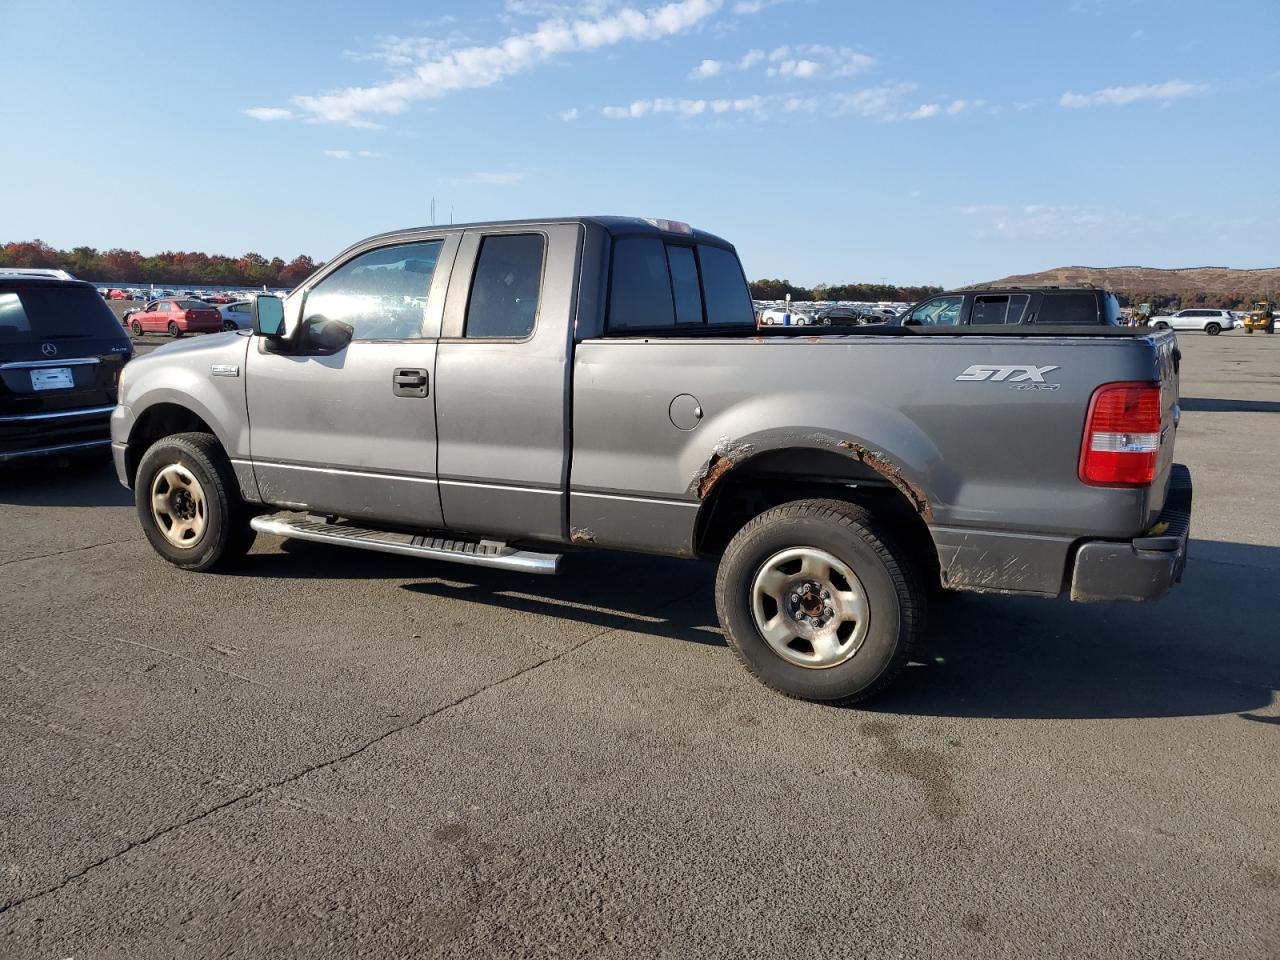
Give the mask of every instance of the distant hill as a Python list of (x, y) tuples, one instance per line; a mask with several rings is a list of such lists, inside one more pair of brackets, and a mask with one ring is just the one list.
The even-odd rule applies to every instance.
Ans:
[(1010, 276), (992, 283), (1015, 285), (1065, 285), (1089, 283), (1112, 290), (1129, 302), (1154, 302), (1161, 305), (1236, 307), (1250, 304), (1255, 299), (1280, 295), (1280, 267), (1248, 270), (1222, 267), (1206, 267), (1163, 269), (1138, 266), (1105, 267), (1064, 266), (1036, 273)]

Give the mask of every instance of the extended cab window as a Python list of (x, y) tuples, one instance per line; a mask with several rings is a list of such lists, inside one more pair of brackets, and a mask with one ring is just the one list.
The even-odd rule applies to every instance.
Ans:
[(1026, 294), (1015, 294), (1013, 295), (980, 295), (975, 297), (969, 323), (973, 325), (986, 324), (1017, 324), (1030, 297)]
[(482, 241), (473, 277), (463, 336), (470, 338), (523, 338), (532, 333), (535, 325), (540, 292), (545, 241), (541, 234), (487, 236)]
[(401, 340), (422, 338), (428, 294), (443, 241), (435, 240), (384, 247), (359, 255), (322, 280), (307, 295), (304, 307), (304, 323), (309, 341), (319, 344), (338, 343), (344, 340)]
[(1099, 323), (1099, 318), (1096, 299), (1093, 294), (1062, 294), (1046, 293), (1043, 297), (1036, 320), (1039, 324), (1090, 325)]

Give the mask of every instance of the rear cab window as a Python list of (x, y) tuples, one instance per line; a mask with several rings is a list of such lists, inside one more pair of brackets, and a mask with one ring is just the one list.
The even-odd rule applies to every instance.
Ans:
[(693, 243), (650, 236), (624, 237), (614, 239), (607, 330), (616, 333), (639, 331), (657, 332), (714, 326), (735, 326), (754, 327), (754, 310), (746, 280), (737, 256), (731, 250), (704, 243)]
[(118, 338), (122, 336), (122, 327), (96, 291), (90, 287), (50, 285), (0, 285), (0, 343), (26, 342), (35, 339), (46, 341), (60, 340)]
[(1037, 324), (1080, 325), (1097, 325), (1100, 321), (1097, 299), (1093, 293), (1044, 293), (1036, 319)]

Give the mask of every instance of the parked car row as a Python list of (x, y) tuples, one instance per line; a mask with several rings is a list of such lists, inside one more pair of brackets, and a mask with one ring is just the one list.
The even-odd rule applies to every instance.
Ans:
[(180, 298), (202, 301), (209, 304), (224, 305), (245, 299), (246, 293), (237, 292), (188, 290), (182, 291), (151, 288), (146, 289), (130, 288), (99, 288), (99, 292), (105, 300), (150, 302), (156, 300)]
[(135, 337), (149, 333), (166, 333), (177, 338), (189, 333), (205, 333), (248, 328), (250, 300), (234, 301), (218, 306), (196, 299), (155, 299), (142, 308), (126, 312), (121, 321)]

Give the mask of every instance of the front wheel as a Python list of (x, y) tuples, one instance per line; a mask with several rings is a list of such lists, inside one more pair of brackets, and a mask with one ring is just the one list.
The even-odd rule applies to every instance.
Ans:
[(248, 552), (256, 535), (249, 525), (251, 511), (241, 498), (232, 467), (216, 438), (206, 433), (191, 432), (172, 435), (159, 440), (143, 455), (134, 482), (135, 504), (143, 530), (155, 550), (169, 562), (184, 569), (206, 571), (238, 559)]
[(1217, 323), (1210, 323), (1206, 325), (1205, 330), (1206, 334), (1210, 336), (1217, 336), (1221, 331), (1221, 326)]
[(168, 325), (168, 332), (170, 336), (176, 339), (182, 337), (182, 330), (175, 321), (170, 321)]
[(767, 686), (789, 696), (834, 704), (850, 704), (870, 697), (889, 684), (906, 663), (923, 626), (926, 598), (908, 554), (865, 508), (837, 500), (801, 500), (775, 507), (752, 520), (734, 537), (721, 560), (716, 583), (717, 610), (731, 646), (745, 667)]
[(131, 324), (131, 332), (136, 337), (141, 337), (143, 334), (141, 323), (135, 320)]
[(1154, 324), (1154, 328), (1158, 330), (1166, 330), (1170, 328), (1168, 324), (1163, 322)]

